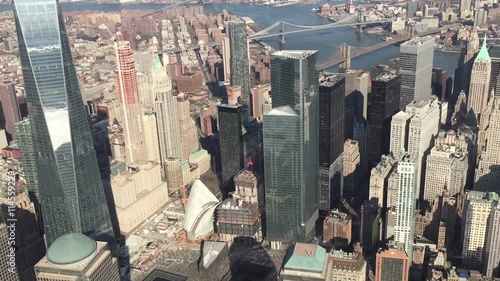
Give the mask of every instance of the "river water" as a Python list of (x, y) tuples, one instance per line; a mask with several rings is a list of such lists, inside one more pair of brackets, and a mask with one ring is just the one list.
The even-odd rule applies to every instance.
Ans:
[[(269, 26), (278, 21), (284, 21), (300, 25), (320, 25), (332, 23), (328, 20), (317, 16), (311, 9), (318, 7), (322, 3), (310, 4), (299, 4), (281, 7), (262, 6), (253, 4), (223, 4), (212, 3), (204, 5), (205, 13), (217, 13), (225, 9), (242, 17), (246, 16), (251, 18), (258, 24), (264, 27)], [(365, 47), (379, 43), (384, 36), (378, 35), (356, 34), (352, 27), (341, 28), (287, 35), (286, 39), (285, 49), (319, 50), (320, 61), (324, 60), (335, 52), (340, 44), (344, 42), (354, 47)], [(159, 9), (165, 6), (164, 4), (102, 4), (79, 2), (62, 3), (62, 11), (95, 10), (107, 12), (125, 9)], [(395, 46), (389, 46), (353, 59), (352, 67), (358, 69), (368, 69), (377, 64), (385, 64), (391, 59), (399, 56), (399, 48)], [(434, 66), (447, 70), (450, 75), (454, 73), (458, 60), (458, 54), (436, 51), (434, 57)], [(278, 48), (278, 38), (270, 38), (263, 40), (274, 47)], [(11, 10), (11, 4), (1, 4), (0, 11)], [(335, 67), (328, 70), (335, 71)]]

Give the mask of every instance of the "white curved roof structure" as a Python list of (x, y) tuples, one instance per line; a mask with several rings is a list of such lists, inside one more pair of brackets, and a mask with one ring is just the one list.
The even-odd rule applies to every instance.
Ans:
[(213, 217), (214, 211), (219, 202), (219, 201), (200, 180), (196, 180), (191, 188), (191, 190), (188, 199), (188, 205), (184, 227), (190, 240), (195, 240), (213, 231)]

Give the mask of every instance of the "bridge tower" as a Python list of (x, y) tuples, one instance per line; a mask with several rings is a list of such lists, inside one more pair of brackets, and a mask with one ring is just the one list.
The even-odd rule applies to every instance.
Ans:
[(351, 46), (344, 43), (341, 46), (340, 50), (340, 54), (342, 58), (345, 58), (345, 60), (339, 64), (339, 69), (350, 69), (351, 67)]
[(285, 32), (285, 24), (286, 23), (282, 22), (280, 24), (280, 29), (279, 42), (280, 44), (284, 44), (286, 43), (285, 38), (283, 33)]

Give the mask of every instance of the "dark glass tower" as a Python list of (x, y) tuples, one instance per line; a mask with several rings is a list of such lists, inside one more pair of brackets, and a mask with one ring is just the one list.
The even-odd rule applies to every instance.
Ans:
[(493, 88), (495, 91), (495, 96), (500, 96), (500, 78), (499, 80), (500, 74), (500, 46), (494, 46), (489, 50), (489, 54), (491, 59), (491, 75), (489, 89), (490, 93)]
[(227, 24), (227, 32), (229, 36), (230, 46), (230, 59), (231, 69), (230, 74), (231, 84), (241, 86), (242, 93), (242, 97), (248, 104), (251, 87), (250, 89), (250, 80), (249, 63), (247, 39), (246, 28), (246, 23), (242, 21), (232, 21)]
[(264, 116), (264, 157), (266, 196), (267, 239), (272, 242), (272, 247), (279, 247), (280, 242), (290, 243), (300, 241), (308, 241), (313, 238), (315, 222), (318, 217), (319, 193), (319, 115), (319, 76), (316, 69), (317, 57), (317, 51), (280, 51), (273, 54), (271, 63), (273, 98), (273, 110)]
[[(341, 181), (332, 183), (331, 181), (335, 173), (339, 173), (338, 177), (341, 177), (342, 171), (342, 160), (338, 158), (342, 155), (344, 142), (344, 125), (345, 78), (339, 75), (327, 74), (320, 80), (319, 91), (320, 102), (319, 109), (319, 158), (320, 180), (320, 187), (321, 191), (320, 198), (320, 210), (329, 212), (331, 208), (331, 203), (332, 191), (338, 194), (333, 194), (340, 200)], [(339, 165), (333, 165), (337, 161)]]
[(13, 4), (26, 94), (28, 100), (34, 152), (38, 179), (38, 189), (42, 210), (46, 239), (49, 247), (56, 239), (64, 234), (73, 232), (86, 234), (95, 239), (113, 242), (113, 231), (92, 139), (91, 129), (85, 110), (59, 4), (58, 0), (15, 0)]
[(369, 126), (368, 149), (368, 160), (373, 166), (380, 161), (382, 154), (387, 154), (389, 151), (391, 122), (392, 116), (399, 111), (401, 82), (399, 75), (388, 73), (383, 73), (375, 78), (372, 82), (371, 94), (369, 96), (369, 105), (368, 120)]
[(219, 136), (221, 159), (221, 186), (224, 193), (232, 191), (232, 179), (243, 167), (243, 146), (242, 123), (242, 106), (238, 105), (218, 105)]

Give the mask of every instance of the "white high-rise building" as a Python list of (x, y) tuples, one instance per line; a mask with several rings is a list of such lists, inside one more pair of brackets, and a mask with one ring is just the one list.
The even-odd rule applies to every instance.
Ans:
[(389, 177), (395, 168), (397, 164), (397, 160), (391, 155), (382, 155), (381, 160), (371, 171), (369, 189), (369, 199), (372, 200), (376, 199), (379, 207), (383, 207), (386, 208), (389, 203), (383, 201), (387, 196), (387, 192), (389, 180)]
[(487, 245), (487, 236), (489, 232), (489, 228), (490, 216), (494, 207), (497, 203), (499, 198), (496, 193), (492, 192), (469, 191), (467, 195), (467, 201), (464, 212), (463, 237), (463, 245), (462, 254), (463, 260), (462, 267), (469, 269), (481, 269), (485, 258), (485, 249)]
[(403, 243), (407, 254), (411, 257), (412, 255), (414, 236), (414, 230), (416, 202), (416, 186), (419, 164), (419, 158), (415, 155), (406, 152), (401, 158), (398, 164), (397, 170), (398, 176), (397, 205), (396, 203), (396, 216), (394, 230), (394, 241)]
[(157, 125), (157, 120), (155, 114), (151, 113), (143, 116), (144, 132), (146, 144), (147, 156), (147, 160), (157, 163), (160, 163), (160, 156), (159, 143)]
[(177, 158), (181, 158), (182, 154), (180, 129), (178, 119), (177, 99), (172, 93), (172, 83), (170, 78), (167, 74), (165, 69), (159, 60), (154, 64), (152, 72), (153, 92), (155, 98), (154, 107), (157, 117), (160, 152), (162, 166), (169, 157)]
[(445, 190), (452, 196), (460, 192), (465, 185), (467, 176), (468, 166), (468, 160), (467, 143), (464, 136), (457, 136), (453, 130), (449, 132), (440, 132), (439, 136), (436, 140), (436, 145), (432, 148), (431, 153), (427, 158), (426, 164), (424, 198), (427, 202), (432, 202), (436, 196), (442, 195)]
[(499, 191), (500, 173), (500, 97), (495, 97), (491, 104), (491, 114), (489, 120), (489, 127), (487, 130), (487, 145), (485, 150), (480, 153), (479, 159), (479, 163), (477, 168), (475, 177), (474, 190), (489, 191)]
[(413, 116), (410, 121), (410, 125), (408, 135), (408, 152), (417, 156), (419, 165), (418, 170), (416, 190), (417, 198), (420, 194), (421, 184), (422, 159), (427, 154), (430, 149), (432, 139), (438, 134), (440, 125), (446, 121), (448, 104), (446, 102), (440, 103), (434, 95), (429, 102), (413, 102), (406, 107), (406, 112), (412, 114)]
[(394, 156), (397, 160), (401, 156), (402, 152), (407, 150), (408, 133), (410, 120), (413, 116), (412, 114), (402, 111), (401, 111), (392, 117), (391, 124), (390, 149), (390, 151)]

